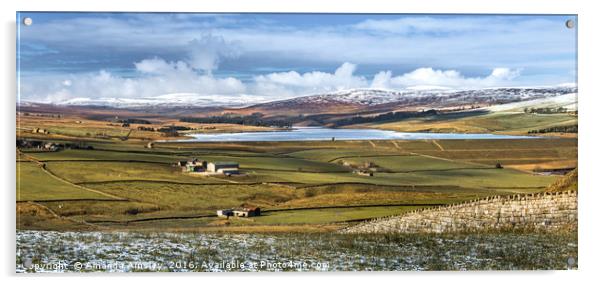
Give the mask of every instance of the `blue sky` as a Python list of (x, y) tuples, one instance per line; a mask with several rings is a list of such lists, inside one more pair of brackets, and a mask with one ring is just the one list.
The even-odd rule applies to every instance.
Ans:
[[(329, 14), (216, 14), (132, 13), (18, 13), (19, 58), (22, 101), (59, 102), (76, 98), (143, 98), (175, 93), (197, 94), (201, 96), (223, 95), (232, 98), (243, 96), (251, 100), (266, 101), (350, 88), (372, 88), (403, 89), (421, 86), (458, 89), (509, 86), (536, 86), (575, 83), (576, 29), (567, 29), (564, 24), (567, 19), (577, 19), (573, 16), (421, 15)], [(20, 19), (31, 16), (34, 25), (24, 27)]]

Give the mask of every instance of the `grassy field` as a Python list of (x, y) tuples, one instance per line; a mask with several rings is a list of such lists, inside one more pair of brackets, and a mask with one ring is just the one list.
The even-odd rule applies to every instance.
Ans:
[[(187, 127), (191, 129), (187, 133), (204, 133), (269, 131), (275, 128), (252, 126), (244, 126), (233, 124), (201, 124), (182, 122), (175, 118), (168, 118), (154, 114), (148, 114), (144, 115), (123, 113), (121, 119), (126, 118), (131, 116), (148, 121), (148, 124), (135, 124), (133, 123), (128, 126), (123, 126), (119, 120), (119, 116), (104, 114), (94, 114), (78, 115), (70, 114), (58, 116), (48, 116), (48, 114), (32, 112), (34, 113), (22, 113), (17, 116), (17, 134), (20, 136), (34, 136), (47, 139), (78, 139), (108, 141), (121, 138), (126, 136), (130, 139), (136, 141), (144, 141), (160, 139), (175, 139), (172, 137), (164, 137), (161, 132), (145, 130), (139, 130), (138, 127), (157, 129), (174, 125)], [(36, 128), (44, 129), (50, 132), (47, 134), (32, 134), (32, 130)]]
[(169, 164), (157, 163), (126, 162), (104, 161), (88, 161), (84, 162), (80, 161), (62, 161), (58, 162), (46, 162), (47, 168), (54, 173), (74, 183), (113, 181), (133, 180), (138, 181), (168, 181), (176, 183), (198, 183), (202, 184), (209, 183), (222, 183), (224, 182), (208, 177), (202, 177), (187, 175), (181, 172), (180, 168), (173, 167)]
[(468, 168), (491, 168), (494, 166), (480, 166), (472, 164), (429, 157), (418, 155), (401, 155), (379, 156), (373, 156), (365, 155), (367, 156), (344, 158), (335, 160), (335, 162), (347, 162), (353, 164), (360, 165), (366, 163), (374, 163), (378, 169), (382, 168), (382, 172), (414, 172), (440, 170), (446, 170)]
[(163, 163), (170, 164), (179, 159), (187, 160), (187, 156), (169, 155), (164, 155), (157, 153), (141, 153), (117, 151), (106, 151), (98, 150), (94, 151), (74, 149), (67, 149), (59, 152), (30, 152), (29, 155), (41, 161), (58, 161), (62, 160), (73, 161), (93, 161), (104, 160), (127, 161), (152, 162)]
[(52, 200), (94, 199), (110, 199), (110, 197), (94, 192), (88, 191), (57, 179), (43, 171), (39, 166), (32, 162), (17, 162), (17, 201)]
[[(305, 224), (309, 222), (312, 223), (324, 223), (343, 222), (353, 220), (357, 220), (373, 218), (385, 216), (396, 215), (419, 208), (420, 207), (408, 206), (382, 206), (380, 207), (367, 207), (345, 208), (323, 209), (296, 211), (291, 211), (269, 212), (258, 218), (253, 218), (253, 224), (265, 225), (276, 224)], [(302, 212), (301, 216), (299, 212)]]
[(577, 117), (566, 114), (536, 114), (526, 113), (519, 111), (509, 111), (507, 112), (495, 112), (488, 114), (462, 117), (450, 119), (444, 116), (402, 120), (403, 121), (389, 122), (377, 124), (363, 125), (363, 127), (384, 129), (407, 132), (442, 132), (465, 133), (493, 133), (516, 134), (526, 134), (530, 130), (534, 130), (557, 126), (570, 125), (577, 124)]
[[(454, 203), (488, 196), (542, 191), (559, 177), (534, 174), (529, 167), (577, 164), (576, 138), (553, 139), (492, 140), (351, 141), (240, 143), (156, 143), (153, 149), (144, 148), (145, 143), (132, 141), (91, 141), (94, 150), (63, 150), (55, 152), (24, 151), (34, 162), (18, 157), (18, 201), (38, 201), (39, 205), (21, 205), (22, 228), (64, 229), (97, 227), (142, 230), (159, 229), (205, 231), (276, 231), (287, 229), (305, 231), (331, 230), (353, 221), (398, 214), (427, 205)], [(235, 161), (240, 163), (243, 176), (201, 177), (187, 174), (171, 164), (192, 157), (214, 161)], [(236, 207), (242, 205), (261, 206), (264, 215), (250, 219), (235, 219), (225, 220), (212, 217), (218, 209)], [(373, 177), (354, 175), (354, 166), (371, 162), (376, 169)], [(42, 223), (34, 217), (45, 213), (43, 206), (65, 219)], [(502, 162), (504, 169), (495, 168), (495, 162)], [(44, 164), (47, 173), (41, 168), (40, 163)]]
[[(137, 130), (137, 123), (126, 128), (107, 119), (95, 119), (78, 116), (50, 117), (31, 114), (18, 117), (17, 137), (64, 143), (80, 143), (93, 149), (67, 149), (54, 152), (25, 149), (17, 156), (17, 175), (18, 227), (24, 229), (93, 229), (215, 231), (252, 232), (290, 231), (317, 232), (333, 230), (355, 221), (398, 214), (430, 205), (455, 203), (489, 196), (543, 191), (557, 180), (557, 176), (535, 174), (534, 170), (575, 167), (577, 163), (577, 140), (572, 138), (501, 140), (389, 140), (266, 142), (224, 142), (220, 143), (174, 142), (156, 132)], [(576, 117), (565, 114), (540, 115), (523, 113), (516, 109), (476, 116), (444, 116), (400, 121), (364, 127), (411, 131), (478, 132), (498, 133), (526, 133), (529, 129), (576, 123)], [(243, 175), (206, 177), (183, 173), (174, 163), (191, 158), (197, 158), (210, 161), (234, 161), (239, 163)], [(267, 128), (219, 124), (212, 126), (179, 122), (153, 115), (141, 118), (152, 122), (144, 127), (158, 128), (174, 124), (185, 125), (199, 132), (216, 132), (259, 131)], [(214, 216), (216, 210), (241, 206), (248, 205), (261, 207), (264, 215), (248, 219), (219, 219)], [(367, 163), (373, 168), (374, 176), (355, 175), (354, 170)], [(46, 128), (51, 134), (32, 134), (32, 128)], [(153, 148), (146, 148), (151, 139), (154, 143)], [(495, 168), (499, 162), (504, 168)]]

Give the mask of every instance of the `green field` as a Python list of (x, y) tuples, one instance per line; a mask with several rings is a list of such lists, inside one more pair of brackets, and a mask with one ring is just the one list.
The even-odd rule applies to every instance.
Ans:
[[(576, 161), (576, 139), (524, 139), (515, 140), (364, 141), (237, 143), (156, 143), (156, 148), (148, 149), (141, 143), (93, 142), (94, 150), (63, 150), (55, 152), (27, 152), (33, 161), (42, 161), (49, 172), (44, 172), (40, 165), (18, 156), (18, 201), (37, 201), (63, 217), (102, 227), (147, 230), (158, 228), (183, 229), (218, 229), (241, 228), (251, 231), (257, 227), (295, 225), (317, 227), (328, 225), (343, 225), (348, 222), (398, 214), (427, 205), (454, 203), (489, 196), (542, 191), (559, 177), (540, 175), (507, 167), (500, 169), (494, 167), (497, 161), (516, 161), (527, 164), (546, 163), (558, 161)], [(177, 161), (194, 157), (210, 161), (237, 161), (244, 175), (228, 177), (205, 177), (186, 174), (172, 165)], [(225, 220), (212, 217), (218, 209), (237, 207), (243, 205), (260, 206), (265, 215), (248, 219), (235, 219)], [(373, 177), (353, 174), (355, 166), (370, 162), (376, 169)], [(46, 223), (49, 228), (62, 228), (63, 224)]]
[(28, 154), (40, 161), (53, 161), (60, 160), (77, 161), (82, 160), (86, 161), (97, 160), (135, 161), (165, 163), (169, 164), (180, 158), (185, 160), (188, 157), (184, 156), (180, 157), (176, 155), (165, 155), (154, 153), (142, 153), (118, 151), (110, 151), (94, 150), (96, 151), (73, 149), (68, 149), (58, 152), (35, 152)]
[(364, 127), (385, 129), (410, 132), (446, 132), (469, 133), (497, 133), (526, 134), (530, 130), (536, 130), (555, 126), (572, 125), (577, 124), (577, 117), (569, 114), (539, 114), (525, 113), (520, 110), (513, 110), (501, 112), (492, 112), (487, 114), (469, 115), (462, 117), (451, 117), (444, 115), (415, 119), (416, 118), (392, 122), (364, 125)]
[(373, 156), (365, 155), (367, 156), (338, 159), (334, 161), (341, 162), (343, 161), (359, 165), (368, 162), (374, 163), (379, 168), (383, 168), (383, 172), (414, 172), (440, 170), (448, 170), (468, 168), (492, 168), (493, 166), (478, 165), (446, 160), (438, 158), (427, 157), (419, 155), (402, 155), (380, 156)]
[(131, 162), (95, 161), (89, 161), (85, 162), (79, 161), (59, 162), (47, 162), (47, 168), (54, 173), (74, 183), (113, 181), (133, 180), (142, 181), (170, 181), (176, 183), (197, 183), (201, 184), (212, 183), (222, 183), (224, 182), (208, 177), (200, 177), (183, 174), (179, 168), (173, 167), (169, 164)]
[(38, 166), (34, 163), (30, 162), (17, 162), (17, 201), (50, 200), (90, 199), (110, 199), (105, 195), (85, 190), (59, 180), (46, 173)]
[(381, 207), (367, 207), (347, 208), (321, 209), (297, 211), (291, 211), (269, 212), (262, 216), (253, 219), (255, 224), (295, 224), (316, 223), (321, 223), (342, 222), (352, 220), (365, 219), (396, 215), (419, 208), (410, 206), (406, 207), (402, 206), (383, 206)]

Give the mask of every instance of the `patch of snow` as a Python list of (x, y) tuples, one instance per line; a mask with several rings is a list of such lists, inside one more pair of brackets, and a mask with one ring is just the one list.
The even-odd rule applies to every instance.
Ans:
[[(443, 88), (436, 86), (416, 86), (409, 89), (399, 90), (377, 89), (357, 89), (343, 90), (299, 97), (277, 101), (271, 101), (266, 97), (246, 94), (228, 95), (205, 95), (194, 93), (175, 93), (150, 97), (134, 98), (73, 98), (56, 104), (65, 106), (74, 105), (87, 105), (104, 106), (120, 108), (173, 107), (208, 107), (212, 106), (231, 107), (242, 107), (259, 104), (263, 107), (288, 107), (298, 105), (304, 106), (308, 105), (347, 104), (361, 106), (374, 106), (384, 104), (411, 105), (423, 105), (433, 103), (443, 106), (448, 105), (457, 105), (478, 103), (497, 104), (553, 97), (577, 92), (577, 88), (569, 86), (540, 87), (489, 88), (470, 90), (455, 90)], [(25, 101), (19, 104), (30, 104)]]
[(158, 106), (165, 107), (199, 107), (220, 106), (237, 107), (269, 101), (263, 97), (245, 94), (235, 95), (203, 95), (195, 93), (172, 93), (152, 97), (134, 98), (75, 98), (57, 103), (57, 105), (67, 106), (71, 105), (98, 106), (103, 106), (121, 108), (133, 108), (154, 107)]
[(518, 109), (522, 109), (526, 107), (562, 107), (566, 108), (570, 111), (577, 111), (577, 93), (570, 93), (567, 94), (530, 100), (497, 105), (481, 108), (483, 109), (496, 112), (515, 110), (522, 111)]
[(552, 97), (563, 95), (570, 93), (576, 93), (576, 88), (562, 87), (539, 87), (535, 88), (491, 88), (471, 90), (430, 89), (398, 90), (370, 89), (356, 89), (339, 91), (307, 96), (261, 104), (265, 107), (282, 107), (298, 105), (325, 104), (345, 104), (369, 106), (374, 106), (384, 104), (404, 104), (406, 105), (435, 103), (439, 105), (455, 105), (479, 103), (483, 103), (496, 104)]

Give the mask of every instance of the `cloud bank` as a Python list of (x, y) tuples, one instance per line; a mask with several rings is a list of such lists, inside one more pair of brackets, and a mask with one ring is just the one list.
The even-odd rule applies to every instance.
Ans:
[(575, 80), (575, 29), (565, 29), (565, 16), (428, 16), (388, 15), (243, 15), (229, 14), (111, 14), (77, 13), (67, 14), (45, 13), (45, 17), (20, 32), (20, 98), (25, 101), (58, 102), (75, 98), (143, 98), (177, 93), (202, 98), (244, 98), (248, 100), (271, 100), (355, 88), (410, 89), (423, 88), (473, 89), (485, 87), (551, 85)]
[[(191, 66), (184, 62), (168, 62), (159, 58), (151, 58), (135, 63), (137, 70), (141, 73), (141, 77), (131, 78), (121, 77), (104, 70), (95, 73), (75, 74), (62, 78), (55, 76), (43, 77), (33, 82), (22, 85), (23, 93), (35, 93), (38, 97), (45, 98), (44, 102), (55, 103), (75, 98), (140, 98), (157, 96), (176, 93), (192, 93), (202, 95), (237, 95), (246, 93), (246, 85), (234, 77), (216, 78), (210, 75), (198, 74)], [(56, 85), (55, 80), (63, 83)]]
[[(312, 70), (316, 64), (333, 68), (343, 62), (352, 62), (361, 66), (375, 66), (382, 70), (393, 69), (396, 73), (406, 72), (421, 67), (432, 67), (481, 72), (492, 67), (524, 68), (530, 71), (558, 77), (561, 82), (571, 78), (567, 73), (575, 67), (576, 29), (567, 29), (564, 24), (568, 16), (422, 16), (400, 15), (364, 15), (360, 16), (308, 15), (165, 14), (116, 14), (74, 13), (67, 15), (47, 13), (45, 21), (20, 31), (23, 72), (40, 70), (45, 67), (62, 72), (96, 71), (117, 65), (121, 67), (154, 55), (170, 60), (188, 60), (192, 68), (202, 70), (207, 74), (216, 72), (216, 65), (230, 64), (230, 69), (240, 73), (251, 73), (258, 67), (294, 70)], [(80, 62), (94, 60), (86, 64)]]
[(457, 89), (495, 87), (505, 86), (512, 83), (512, 80), (520, 76), (521, 69), (498, 68), (494, 68), (488, 76), (484, 77), (465, 77), (459, 71), (453, 70), (438, 70), (430, 68), (420, 68), (399, 76), (392, 76), (391, 71), (381, 71), (375, 75), (371, 86), (374, 88), (412, 88), (424, 86), (427, 87), (437, 87)]
[(23, 84), (23, 92), (42, 98), (41, 102), (58, 103), (75, 98), (144, 98), (162, 96), (168, 94), (183, 93), (201, 96), (225, 96), (230, 97), (244, 95), (246, 99), (252, 101), (254, 97), (259, 102), (354, 88), (408, 89), (424, 87), (437, 88), (466, 89), (512, 85), (514, 79), (520, 76), (520, 70), (499, 67), (493, 69), (489, 75), (482, 77), (468, 77), (455, 70), (442, 70), (430, 68), (420, 68), (404, 74), (395, 75), (390, 71), (380, 71), (371, 78), (354, 74), (357, 66), (347, 61), (331, 73), (318, 71), (299, 73), (295, 71), (269, 73), (255, 76), (251, 82), (245, 83), (235, 77), (214, 77), (211, 73), (205, 74), (199, 73), (189, 62), (179, 61), (166, 61), (158, 56), (133, 63), (140, 76), (132, 78), (121, 77), (104, 70), (95, 73), (75, 74), (67, 76), (57, 76), (41, 77)]

